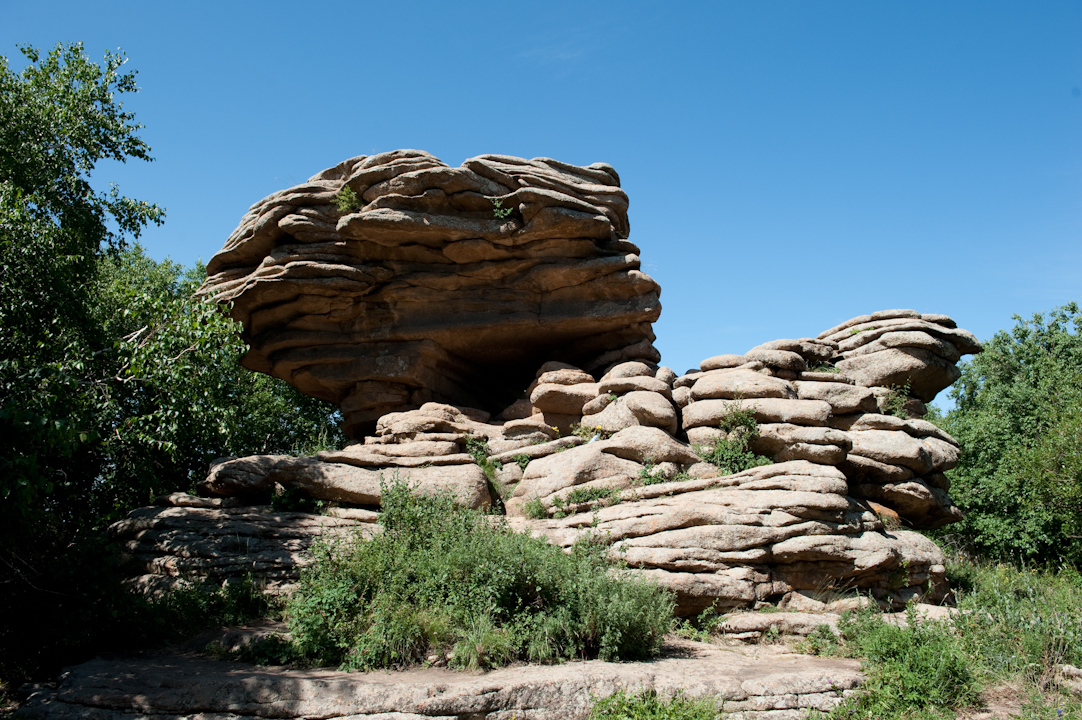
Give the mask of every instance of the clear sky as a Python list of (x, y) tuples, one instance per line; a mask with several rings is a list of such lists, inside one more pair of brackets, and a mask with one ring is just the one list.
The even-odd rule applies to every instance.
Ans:
[(150, 255), (189, 264), (214, 255), (251, 203), (351, 156), (401, 148), (425, 149), (451, 165), (484, 152), (549, 157), (582, 165), (604, 160), (617, 168), (631, 200), (632, 240), (642, 248), (643, 269), (661, 283), (663, 312), (655, 328), (664, 363), (680, 372), (715, 354), (744, 351), (768, 339), (814, 335), (852, 316), (890, 307), (949, 314), (983, 340), (1012, 324), (1011, 319), (1082, 299), (1082, 3), (1072, 2), (506, 2), (126, 2), (0, 0), (0, 52), (21, 68), (17, 42), (47, 49), (59, 41), (82, 41), (91, 57), (122, 47), (142, 89), (125, 104), (138, 115), (156, 162), (102, 167), (94, 179), (168, 208), (166, 223), (143, 234)]

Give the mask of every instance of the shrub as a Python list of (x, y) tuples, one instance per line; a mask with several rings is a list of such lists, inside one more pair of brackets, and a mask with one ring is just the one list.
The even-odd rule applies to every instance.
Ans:
[(729, 408), (722, 416), (719, 425), (720, 434), (714, 438), (712, 446), (696, 446), (696, 451), (704, 461), (714, 465), (726, 474), (735, 474), (754, 467), (772, 464), (771, 459), (756, 454), (749, 449), (750, 444), (759, 438), (758, 424), (755, 418), (754, 408), (744, 407), (741, 402)]
[(960, 612), (955, 621), (962, 643), (969, 655), (980, 659), (981, 672), (993, 680), (1010, 680), (1020, 676), (1023, 681), (1043, 689), (1047, 686), (1058, 664), (1082, 665), (1082, 575), (1068, 566), (1056, 572), (1018, 569), (1009, 566), (966, 563), (950, 567), (952, 584), (956, 587)]
[(362, 205), (360, 199), (354, 190), (345, 184), (335, 196), (335, 203), (338, 211), (344, 213), (359, 209)]
[(672, 597), (654, 585), (612, 568), (598, 544), (580, 543), (568, 554), (542, 540), (512, 532), (501, 518), (457, 507), (449, 496), (419, 497), (402, 481), (382, 484), (382, 533), (372, 538), (315, 546), (315, 562), (306, 568), (286, 611), (296, 661), (308, 664), (338, 664), (345, 668), (365, 670), (422, 663), (431, 653), (449, 658), (449, 664), (459, 668), (490, 667), (518, 659), (536, 662), (550, 662), (577, 657), (597, 657), (607, 660), (648, 658), (657, 654), (662, 638), (672, 625)]
[(664, 473), (651, 462), (646, 462), (635, 480), (635, 484), (641, 486), (646, 486), (676, 481), (685, 481), (693, 478), (685, 472), (678, 472), (670, 477)]
[(889, 392), (883, 403), (886, 414), (905, 420), (909, 419), (909, 414), (905, 408), (905, 403), (908, 401), (910, 393), (910, 382), (908, 381), (902, 385), (894, 385), (888, 386)]
[(563, 497), (556, 496), (553, 501), (553, 505), (556, 509), (555, 517), (564, 517), (568, 514), (573, 514), (577, 511), (572, 507), (580, 504), (604, 501), (607, 506), (620, 503), (621, 496), (619, 488), (595, 486), (586, 488), (580, 487), (575, 487)]
[(908, 612), (908, 628), (882, 622), (877, 612), (870, 610), (846, 613), (839, 626), (843, 638), (834, 653), (829, 650), (830, 640), (822, 632), (813, 642), (828, 654), (838, 654), (866, 658), (863, 667), (866, 677), (859, 693), (846, 701), (830, 715), (837, 717), (883, 718), (909, 714), (913, 710), (935, 710), (970, 706), (977, 698), (977, 685), (971, 658), (965, 653), (960, 640), (946, 623), (920, 621), (915, 606), (911, 605)]
[(1082, 575), (1069, 567), (1054, 573), (960, 560), (949, 563), (948, 572), (958, 598), (958, 609), (950, 623), (920, 621), (912, 607), (908, 615), (909, 628), (900, 628), (881, 622), (873, 610), (846, 615), (840, 625), (841, 639), (822, 628), (808, 636), (798, 648), (806, 653), (864, 658), (868, 680), (862, 686), (862, 692), (831, 713), (831, 717), (846, 718), (940, 717), (942, 709), (976, 703), (978, 687), (1010, 686), (1029, 699), (1027, 717), (1077, 717), (1053, 714), (1050, 703), (1077, 713), (1079, 707), (1050, 691), (1057, 664), (1082, 664)]

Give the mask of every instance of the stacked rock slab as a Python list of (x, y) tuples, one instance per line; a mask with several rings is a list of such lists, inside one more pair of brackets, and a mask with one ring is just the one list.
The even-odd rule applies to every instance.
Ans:
[(175, 493), (158, 499), (158, 505), (138, 509), (110, 527), (110, 535), (127, 557), (131, 574), (130, 585), (152, 595), (190, 581), (229, 582), (255, 578), (271, 592), (287, 589), (298, 580), (301, 568), (312, 560), (308, 550), (317, 539), (368, 537), (377, 529), (375, 512), (349, 508), (336, 509), (329, 515), (275, 511), (269, 507), (253, 506)]
[(543, 361), (567, 361), (591, 372), (631, 358), (658, 361), (651, 324), (660, 315), (659, 286), (639, 269), (639, 249), (629, 241), (628, 200), (613, 167), (599, 163), (582, 168), (542, 157), (532, 160), (496, 155), (478, 156), (453, 169), (425, 152), (404, 150), (349, 159), (297, 186), (269, 196), (253, 206), (223, 247), (209, 262), (202, 292), (231, 305), (231, 315), (242, 323), (250, 348), (242, 364), (286, 380), (308, 394), (339, 404), (349, 436), (368, 434), (379, 417), (437, 400), (498, 411), (510, 403)]
[[(257, 456), (219, 461), (198, 489), (214, 503), (256, 503), (283, 489), (295, 489), (371, 520), (378, 511), (382, 484), (399, 477), (421, 493), (452, 493), (464, 507), (503, 509), (511, 525), (566, 548), (587, 537), (608, 544), (612, 557), (676, 592), (678, 613), (792, 603), (854, 591), (869, 592), (884, 605), (897, 606), (914, 599), (936, 602), (945, 595), (944, 557), (934, 543), (909, 529), (933, 528), (960, 518), (944, 474), (958, 461), (958, 443), (919, 414), (953, 374), (943, 365), (981, 346), (948, 318), (889, 310), (849, 321), (817, 338), (772, 341), (740, 355), (716, 355), (683, 376), (644, 360), (617, 363), (598, 376), (567, 363), (545, 362), (514, 404), (496, 420), (483, 411), (437, 403), (380, 417), (373, 435), (314, 457)], [(726, 435), (719, 427), (734, 410), (750, 410), (759, 426), (750, 448), (774, 463), (728, 475), (699, 456)], [(148, 573), (177, 574), (189, 567), (176, 560), (176, 537), (156, 534), (141, 515), (115, 530)], [(174, 524), (186, 510), (147, 512)], [(864, 346), (855, 340), (870, 332)]]

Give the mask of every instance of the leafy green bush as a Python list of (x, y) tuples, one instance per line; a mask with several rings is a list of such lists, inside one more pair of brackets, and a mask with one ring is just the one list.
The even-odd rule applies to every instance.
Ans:
[(938, 422), (961, 443), (962, 453), (958, 466), (947, 473), (951, 481), (951, 495), (967, 517), (937, 533), (976, 554), (996, 560), (1033, 562), (1055, 565), (1062, 561), (1082, 566), (1082, 333), (1082, 313), (1074, 302), (1026, 321), (1018, 317), (1011, 333), (999, 332), (986, 344), (983, 354), (961, 365), (962, 376), (950, 392), (957, 406)]
[(156, 205), (121, 195), (117, 188), (95, 190), (90, 177), (98, 161), (150, 160), (150, 148), (137, 136), (141, 126), (122, 106), (123, 94), (137, 91), (135, 73), (121, 73), (124, 55), (107, 53), (99, 64), (88, 58), (79, 44), (59, 45), (47, 54), (23, 47), (28, 63), (16, 74), (0, 56), (0, 347), (0, 621), (0, 681), (17, 683), (85, 656), (93, 642), (112, 643), (101, 627), (119, 633), (116, 613), (133, 613), (116, 577), (106, 571), (99, 540), (104, 527), (157, 494), (191, 487), (215, 457), (289, 451), (340, 438), (335, 407), (303, 395), (282, 381), (242, 369), (238, 361), (246, 349), (236, 325), (220, 308), (191, 296), (205, 274), (200, 266), (188, 272), (173, 262), (154, 262), (132, 243), (146, 225), (163, 221), (165, 211)]
[(944, 709), (975, 704), (979, 687), (1014, 686), (1028, 703), (1027, 717), (1074, 717), (1078, 715), (1054, 715), (1052, 708), (1082, 710), (1077, 702), (1069, 702), (1055, 694), (1052, 682), (1058, 664), (1082, 665), (1082, 575), (1069, 567), (1056, 572), (1017, 569), (1007, 565), (991, 565), (962, 558), (948, 564), (948, 574), (959, 600), (951, 623), (919, 620), (912, 608), (908, 615), (909, 628), (899, 628), (882, 622), (873, 610), (845, 615), (841, 624), (842, 638), (820, 629), (803, 640), (799, 650), (812, 654), (864, 658), (868, 677), (860, 693), (829, 715), (838, 718), (878, 718), (955, 717)]
[(349, 185), (344, 185), (336, 195), (335, 200), (336, 209), (340, 212), (345, 213), (362, 208), (362, 204), (361, 200), (353, 189)]
[(589, 720), (713, 720), (718, 714), (719, 710), (713, 698), (692, 699), (680, 694), (670, 698), (664, 698), (651, 689), (637, 693), (619, 691), (597, 702), (590, 711)]
[(492, 667), (516, 659), (547, 663), (576, 657), (599, 657), (606, 660), (647, 658), (657, 654), (663, 636), (671, 627), (672, 597), (654, 585), (612, 569), (599, 546), (584, 543), (567, 553), (541, 540), (512, 532), (500, 518), (457, 507), (449, 497), (416, 497), (403, 481), (383, 483), (381, 522), (385, 531), (372, 538), (316, 546), (314, 564), (305, 569), (286, 613), (297, 661), (310, 664), (338, 664), (346, 668), (364, 670), (421, 663), (431, 654), (447, 657), (454, 668)]
[(671, 477), (666, 475), (651, 462), (645, 462), (643, 467), (635, 480), (635, 484), (639, 486), (646, 486), (676, 481), (686, 481), (693, 478), (685, 472), (678, 472)]
[(910, 388), (910, 382), (908, 381), (902, 385), (894, 385), (888, 386), (889, 392), (883, 404), (886, 414), (905, 420), (909, 419), (909, 414), (905, 408), (905, 403), (909, 400)]
[(719, 423), (720, 434), (712, 438), (712, 445), (700, 445), (695, 448), (701, 459), (716, 466), (725, 474), (735, 474), (754, 467), (772, 464), (770, 459), (752, 452), (749, 448), (751, 443), (759, 438), (758, 424), (755, 418), (754, 408), (738, 403), (725, 411)]
[(556, 496), (553, 501), (553, 507), (556, 508), (555, 517), (559, 518), (577, 512), (573, 506), (585, 503), (592, 503), (603, 500), (607, 506), (620, 503), (621, 495), (619, 488), (611, 487), (594, 486), (589, 488), (576, 487), (563, 496)]

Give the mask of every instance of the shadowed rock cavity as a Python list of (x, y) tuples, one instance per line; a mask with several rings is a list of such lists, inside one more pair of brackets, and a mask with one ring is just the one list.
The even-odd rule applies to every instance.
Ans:
[[(379, 416), (436, 401), (479, 407), (496, 414), (515, 400), (545, 361), (564, 361), (593, 374), (626, 360), (658, 361), (651, 324), (660, 315), (659, 285), (639, 270), (639, 249), (628, 241), (627, 197), (612, 166), (599, 163), (583, 168), (545, 158), (529, 160), (499, 155), (480, 155), (453, 169), (426, 152), (403, 150), (347, 160), (300, 185), (274, 194), (255, 204), (207, 267), (208, 278), (200, 291), (232, 306), (231, 315), (243, 324), (249, 348), (242, 365), (288, 381), (307, 394), (339, 404), (348, 434), (359, 437), (372, 431)], [(353, 197), (354, 204), (342, 211), (336, 201)]]

